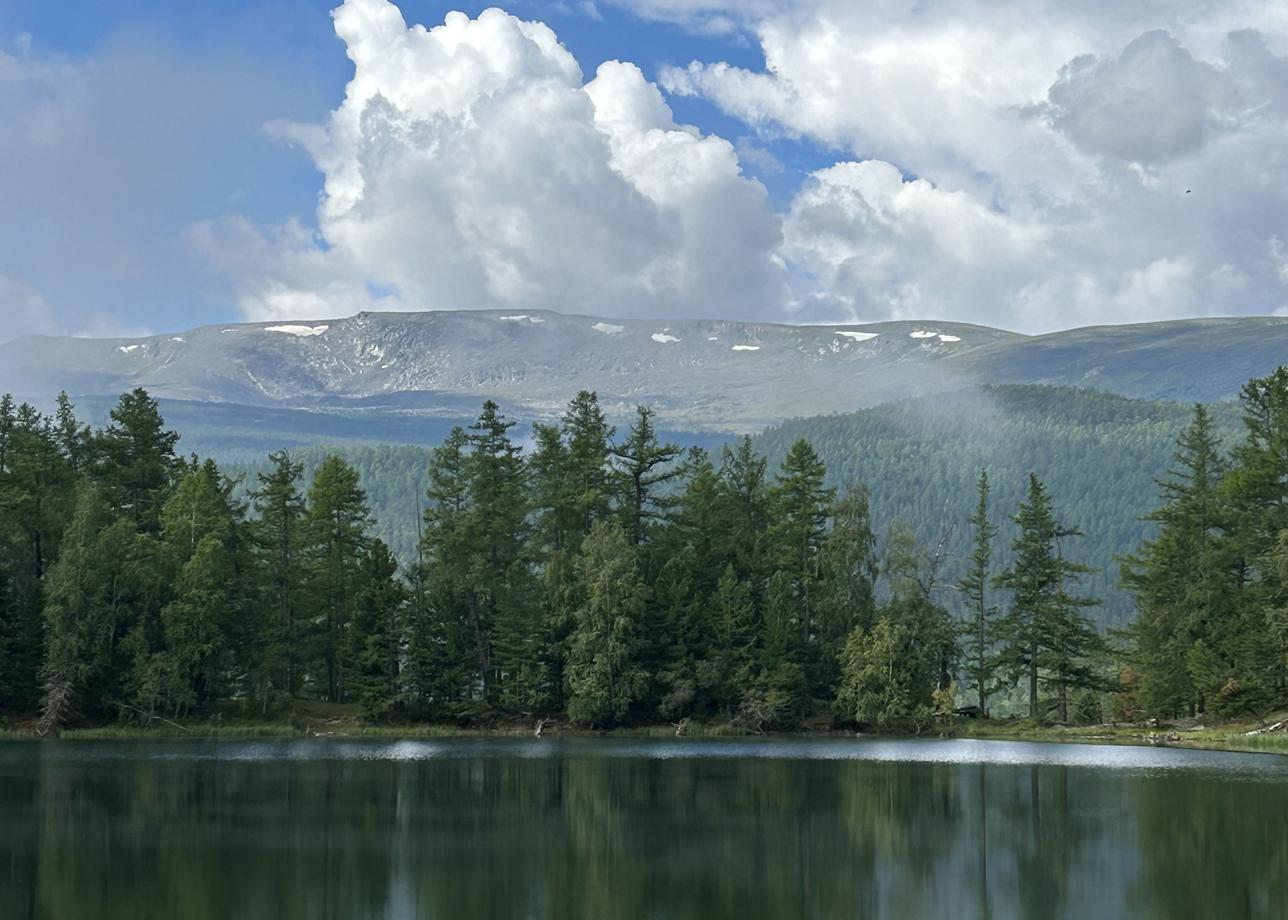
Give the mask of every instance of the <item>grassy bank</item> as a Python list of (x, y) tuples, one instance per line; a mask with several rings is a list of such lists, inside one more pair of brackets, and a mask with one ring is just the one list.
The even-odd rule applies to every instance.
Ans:
[[(428, 723), (378, 724), (364, 721), (357, 707), (303, 702), (286, 712), (258, 718), (240, 715), (231, 707), (202, 718), (173, 721), (153, 720), (149, 725), (131, 724), (89, 725), (66, 728), (59, 737), (64, 740), (140, 740), (176, 738), (236, 741), (264, 739), (327, 738), (383, 740), (406, 740), (463, 737), (533, 737), (536, 721), (529, 719), (469, 725)], [(963, 718), (937, 728), (938, 736), (1012, 741), (1183, 747), (1288, 754), (1288, 731), (1249, 735), (1261, 726), (1257, 721), (1232, 721), (1205, 725), (1189, 724), (1064, 726), (1042, 725), (1029, 720), (979, 720)], [(630, 726), (603, 733), (564, 722), (550, 721), (543, 726), (543, 737), (606, 736), (676, 738), (676, 727), (671, 724)], [(742, 733), (727, 724), (688, 722), (686, 737), (736, 737)], [(0, 740), (29, 740), (38, 738), (31, 724), (0, 727)], [(786, 734), (797, 737), (852, 737), (852, 732), (839, 730), (812, 730)], [(1266, 725), (1288, 719), (1288, 711), (1267, 718)]]
[[(954, 725), (953, 736), (998, 740), (1184, 747), (1219, 750), (1288, 754), (1288, 731), (1253, 735), (1262, 725), (1254, 720), (1237, 720), (1206, 725), (1196, 724), (1060, 726), (1040, 725), (1030, 720), (964, 720)], [(1288, 712), (1267, 717), (1266, 724), (1271, 725), (1288, 717)]]

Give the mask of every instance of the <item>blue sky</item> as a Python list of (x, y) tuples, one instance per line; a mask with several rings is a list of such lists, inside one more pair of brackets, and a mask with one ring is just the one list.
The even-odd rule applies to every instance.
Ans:
[[(0, 9), (0, 50), (28, 43), (35, 56), (90, 61), (115, 54), (134, 58), (140, 71), (164, 73), (188, 57), (202, 69), (200, 97), (193, 102), (211, 109), (207, 125), (185, 125), (197, 156), (168, 162), (170, 188), (142, 213), (118, 215), (133, 226), (129, 260), (143, 263), (129, 271), (102, 264), (114, 257), (104, 253), (79, 280), (51, 270), (38, 287), (44, 297), (63, 303), (72, 322), (49, 329), (56, 332), (160, 330), (228, 319), (234, 315), (222, 293), (202, 291), (202, 274), (175, 242), (180, 231), (188, 222), (235, 213), (265, 224), (296, 217), (311, 225), (321, 177), (306, 155), (267, 136), (261, 126), (271, 118), (321, 122), (340, 99), (354, 70), (333, 30), (330, 11), (338, 0), (113, 0), (8, 0)], [(560, 3), (520, 0), (506, 7), (518, 17), (548, 21), (590, 77), (605, 59), (633, 60), (652, 78), (661, 66), (715, 57), (755, 69), (764, 65), (758, 46), (742, 37), (700, 35), (675, 24), (650, 21), (609, 6), (594, 18)], [(749, 161), (743, 167), (763, 181), (777, 202), (785, 202), (805, 172), (831, 161), (814, 143), (781, 139), (754, 142), (772, 153), (782, 168)], [(754, 137), (751, 129), (700, 98), (674, 100), (676, 118), (733, 139)], [(400, 4), (408, 23), (439, 24), (450, 10), (459, 9), (473, 15), (494, 4), (405, 1)], [(252, 73), (260, 103), (243, 105), (249, 90), (238, 74)], [(44, 243), (28, 240), (27, 259), (38, 264)], [(122, 99), (122, 106), (143, 106), (143, 100)]]
[[(330, 112), (359, 121), (372, 98), (345, 98), (353, 68), (329, 11), (339, 0), (114, 0), (7, 0), (0, 8), (0, 119), (17, 128), (0, 140), (0, 305), (10, 321), (0, 337), (22, 333), (131, 334), (241, 319), (336, 313), (367, 305), (394, 309), (523, 306), (668, 315), (683, 312), (811, 321), (943, 317), (1035, 330), (1091, 322), (1282, 311), (1288, 303), (1288, 239), (1279, 162), (1268, 153), (1288, 136), (1283, 80), (1288, 73), (1287, 22), (1262, 3), (1088, 4), (1074, 12), (1046, 0), (1007, 0), (973, 15), (944, 0), (867, 7), (839, 0), (597, 0), (513, 0), (507, 12), (549, 25), (590, 82), (602, 61), (631, 61), (642, 73), (590, 84), (603, 151), (587, 152), (580, 121), (476, 124), (489, 99), (521, 98), (543, 75), (497, 56), (494, 88), (448, 105), (473, 133), (444, 132), (445, 111), (404, 106), (391, 116), (410, 146), (392, 153), (372, 136), (340, 138)], [(375, 55), (370, 68), (376, 96), (394, 98), (411, 87), (460, 78), (426, 55), (393, 73)], [(488, 4), (402, 0), (404, 22), (439, 27), (452, 9), (476, 18)], [(317, 209), (355, 168), (366, 172), (361, 200), (345, 214)], [(655, 94), (677, 122), (730, 142), (732, 153), (683, 140), (650, 107)], [(552, 173), (586, 155), (600, 182), (548, 188)], [(425, 266), (413, 245), (400, 252), (388, 242), (423, 239), (449, 251)], [(563, 161), (526, 173), (552, 139), (570, 138)], [(484, 166), (471, 154), (504, 137), (513, 159)], [(601, 118), (625, 105), (646, 121), (610, 131)], [(401, 207), (410, 188), (424, 195), (422, 221)], [(425, 154), (445, 141), (463, 144), (452, 160)], [(567, 254), (604, 244), (581, 263)]]

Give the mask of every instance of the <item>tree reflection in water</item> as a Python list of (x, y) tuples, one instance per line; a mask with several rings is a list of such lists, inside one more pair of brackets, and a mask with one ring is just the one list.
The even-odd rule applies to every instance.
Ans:
[[(635, 754), (609, 742), (459, 743), (416, 745), (19, 744), (0, 746), (0, 916), (7, 918), (347, 918), (802, 917), (1288, 917), (1288, 763), (1257, 772), (1230, 771), (1225, 761), (1178, 771), (1088, 765), (934, 762), (778, 756), (651, 756), (645, 744)], [(696, 741), (689, 753), (723, 754)]]

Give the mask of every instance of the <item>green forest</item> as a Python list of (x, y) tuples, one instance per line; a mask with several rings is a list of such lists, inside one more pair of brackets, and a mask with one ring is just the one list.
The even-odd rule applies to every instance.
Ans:
[[(484, 725), (500, 721), (562, 719), (588, 727), (690, 722), (747, 732), (852, 726), (921, 731), (954, 714), (1018, 714), (1062, 724), (1201, 713), (1259, 715), (1284, 700), (1288, 648), (1288, 369), (1246, 385), (1238, 408), (1242, 431), (1198, 405), (1171, 446), (1172, 463), (1117, 481), (1096, 464), (1085, 420), (1052, 414), (1048, 439), (1019, 438), (999, 404), (1042, 418), (1045, 388), (1009, 388), (942, 400), (938, 417), (916, 421), (906, 404), (880, 409), (891, 433), (846, 445), (844, 419), (798, 421), (714, 451), (665, 443), (647, 406), (618, 432), (589, 391), (577, 395), (557, 422), (539, 423), (522, 440), (494, 402), (432, 450), (373, 451), (368, 460), (385, 473), (367, 477), (341, 455), (276, 453), (257, 469), (223, 470), (212, 460), (182, 454), (155, 401), (142, 389), (123, 395), (102, 428), (83, 425), (66, 396), (52, 413), (0, 400), (0, 713), (49, 733), (70, 725), (187, 718), (231, 702), (266, 717), (304, 699), (356, 704), (373, 723), (421, 720)], [(962, 441), (954, 470), (901, 453), (900, 412), (908, 422), (974, 433)], [(1166, 423), (1137, 404), (1105, 396), (1120, 424), (1096, 430), (1096, 441), (1146, 453)], [(1096, 533), (1095, 508), (1148, 485), (1135, 539)], [(1120, 578), (1104, 564), (1106, 545), (1127, 548), (1120, 570), (1135, 613), (1107, 629), (1097, 588)], [(953, 515), (907, 501), (935, 482), (953, 481), (966, 507)], [(416, 532), (380, 530), (372, 508), (400, 502)], [(1010, 463), (972, 463), (985, 442), (1014, 445)], [(916, 468), (897, 492), (891, 470)], [(915, 528), (889, 509), (917, 516)]]
[[(1080, 583), (1103, 603), (1087, 612), (1101, 628), (1122, 628), (1134, 619), (1135, 601), (1121, 583), (1119, 557), (1151, 535), (1156, 525), (1147, 519), (1157, 500), (1156, 478), (1169, 465), (1177, 437), (1188, 423), (1193, 407), (1177, 403), (1135, 400), (1091, 390), (1030, 385), (1007, 385), (976, 388), (880, 406), (854, 413), (788, 421), (753, 437), (753, 445), (775, 470), (796, 440), (807, 439), (828, 468), (826, 484), (841, 491), (858, 482), (869, 487), (872, 517), (882, 528), (895, 519), (905, 522), (924, 542), (942, 544), (943, 578), (954, 584), (963, 576), (970, 551), (969, 525), (979, 469), (989, 469), (999, 526), (998, 564), (1009, 564), (1016, 527), (1008, 514), (1022, 501), (1029, 471), (1057, 487), (1060, 519), (1086, 534), (1079, 542), (1079, 558), (1093, 569)], [(415, 561), (430, 451), (416, 444), (331, 443), (292, 447), (291, 457), (303, 465), (306, 483), (329, 456), (338, 455), (359, 472), (376, 522), (374, 531), (404, 565)], [(269, 468), (262, 454), (253, 462), (221, 438), (193, 437), (187, 420), (199, 417), (187, 407), (181, 444), (193, 449), (210, 448), (227, 474), (242, 481), (236, 496), (245, 500), (258, 474)], [(1234, 444), (1243, 427), (1236, 404), (1210, 406), (1214, 431), (1223, 448)], [(723, 445), (735, 440), (676, 432), (658, 436), (687, 447), (698, 443), (718, 458)], [(260, 441), (269, 444), (275, 421), (266, 418)], [(514, 430), (527, 436), (529, 425)]]

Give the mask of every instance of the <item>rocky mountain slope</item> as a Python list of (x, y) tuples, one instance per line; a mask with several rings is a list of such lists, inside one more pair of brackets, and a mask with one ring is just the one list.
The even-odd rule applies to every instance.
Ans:
[(606, 319), (541, 312), (460, 311), (392, 314), (364, 313), (342, 320), (226, 325), (137, 339), (20, 338), (0, 346), (0, 390), (41, 398), (63, 389), (80, 396), (111, 395), (140, 384), (167, 398), (260, 407), (399, 411), (468, 417), (483, 398), (496, 398), (517, 414), (534, 417), (556, 413), (579, 388), (595, 389), (613, 414), (625, 414), (636, 402), (654, 405), (668, 426), (692, 430), (753, 431), (786, 418), (849, 411), (901, 398), (989, 383), (1042, 383), (1088, 386), (1131, 396), (1191, 400), (1232, 398), (1245, 380), (1288, 360), (1288, 319), (1242, 318), (1081, 329), (1034, 337), (979, 326), (925, 321), (831, 326), (801, 326), (727, 321)]

